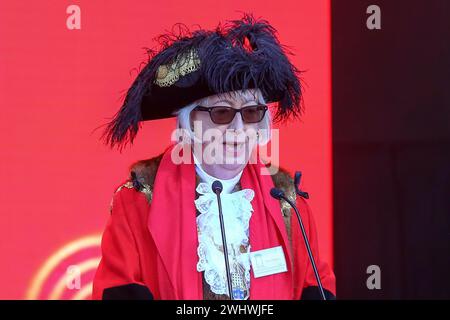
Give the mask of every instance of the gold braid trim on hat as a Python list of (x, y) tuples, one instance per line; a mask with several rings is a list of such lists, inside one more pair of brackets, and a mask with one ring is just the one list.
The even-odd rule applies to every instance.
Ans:
[(167, 87), (173, 85), (180, 77), (195, 71), (199, 69), (200, 61), (196, 52), (195, 49), (192, 49), (187, 52), (177, 57), (173, 63), (169, 65), (160, 65), (158, 68), (156, 78), (154, 81), (154, 83), (161, 87)]

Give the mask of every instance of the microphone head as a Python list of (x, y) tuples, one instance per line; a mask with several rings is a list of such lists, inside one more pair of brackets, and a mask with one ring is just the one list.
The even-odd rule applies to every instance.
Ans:
[(213, 182), (212, 187), (212, 191), (215, 193), (221, 193), (223, 189), (223, 186), (221, 182), (217, 180)]
[(281, 200), (284, 196), (284, 192), (280, 189), (276, 188), (272, 188), (270, 191), (271, 196), (278, 200)]
[(301, 175), (301, 172), (297, 171), (295, 172), (294, 181), (294, 185), (298, 187), (300, 183), (302, 173)]

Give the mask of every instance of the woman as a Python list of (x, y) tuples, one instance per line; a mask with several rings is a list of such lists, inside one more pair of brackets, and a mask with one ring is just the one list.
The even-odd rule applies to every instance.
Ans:
[[(276, 186), (295, 202), (301, 213), (327, 297), (335, 297), (335, 280), (332, 271), (319, 257), (315, 224), (306, 200), (296, 195), (291, 176), (283, 170), (270, 170), (259, 156), (258, 149), (270, 140), (271, 117), (267, 104), (276, 104), (275, 120), (285, 119), (300, 112), (301, 89), (297, 70), (290, 62), (267, 21), (254, 19), (251, 14), (211, 31), (200, 30), (186, 35), (163, 35), (163, 48), (159, 53), (153, 54), (128, 91), (123, 106), (106, 129), (106, 141), (112, 146), (121, 146), (133, 141), (141, 121), (177, 116), (177, 130), (173, 136), (178, 141), (158, 157), (138, 162), (131, 167), (129, 179), (119, 186), (113, 197), (110, 218), (102, 239), (102, 259), (95, 276), (93, 299), (231, 299), (285, 299), (320, 298), (316, 282), (296, 218), (287, 203), (272, 198), (269, 191)], [(217, 180), (222, 184), (221, 198), (229, 271), (226, 267), (217, 196), (212, 190), (212, 183)], [(271, 271), (263, 268), (269, 261), (276, 262)]]

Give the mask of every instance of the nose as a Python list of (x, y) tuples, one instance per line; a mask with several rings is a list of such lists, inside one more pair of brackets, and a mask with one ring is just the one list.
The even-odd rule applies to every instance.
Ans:
[(230, 129), (234, 129), (236, 131), (242, 131), (244, 128), (244, 123), (242, 118), (241, 113), (236, 113), (236, 114), (233, 120), (230, 124), (228, 128)]

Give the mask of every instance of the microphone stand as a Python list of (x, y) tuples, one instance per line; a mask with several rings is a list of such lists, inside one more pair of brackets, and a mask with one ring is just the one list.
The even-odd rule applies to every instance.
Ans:
[(213, 192), (216, 194), (218, 203), (219, 217), (220, 222), (221, 232), (223, 247), (225, 262), (226, 273), (227, 277), (227, 281), (230, 299), (230, 300), (234, 300), (233, 294), (232, 287), (231, 275), (229, 266), (228, 251), (227, 245), (226, 238), (222, 208), (220, 194), (222, 191), (223, 187), (221, 183), (221, 182), (217, 180), (213, 182), (212, 187)]
[(321, 281), (315, 262), (313, 255), (302, 220), (298, 210), (295, 204), (291, 200), (287, 198), (282, 190), (276, 188), (272, 188), (270, 194), (275, 198), (279, 200), (282, 199), (286, 201), (294, 210), (296, 214), (301, 230), (304, 241), (307, 251), (313, 270), (318, 286), (322, 300), (327, 300), (325, 295)]

